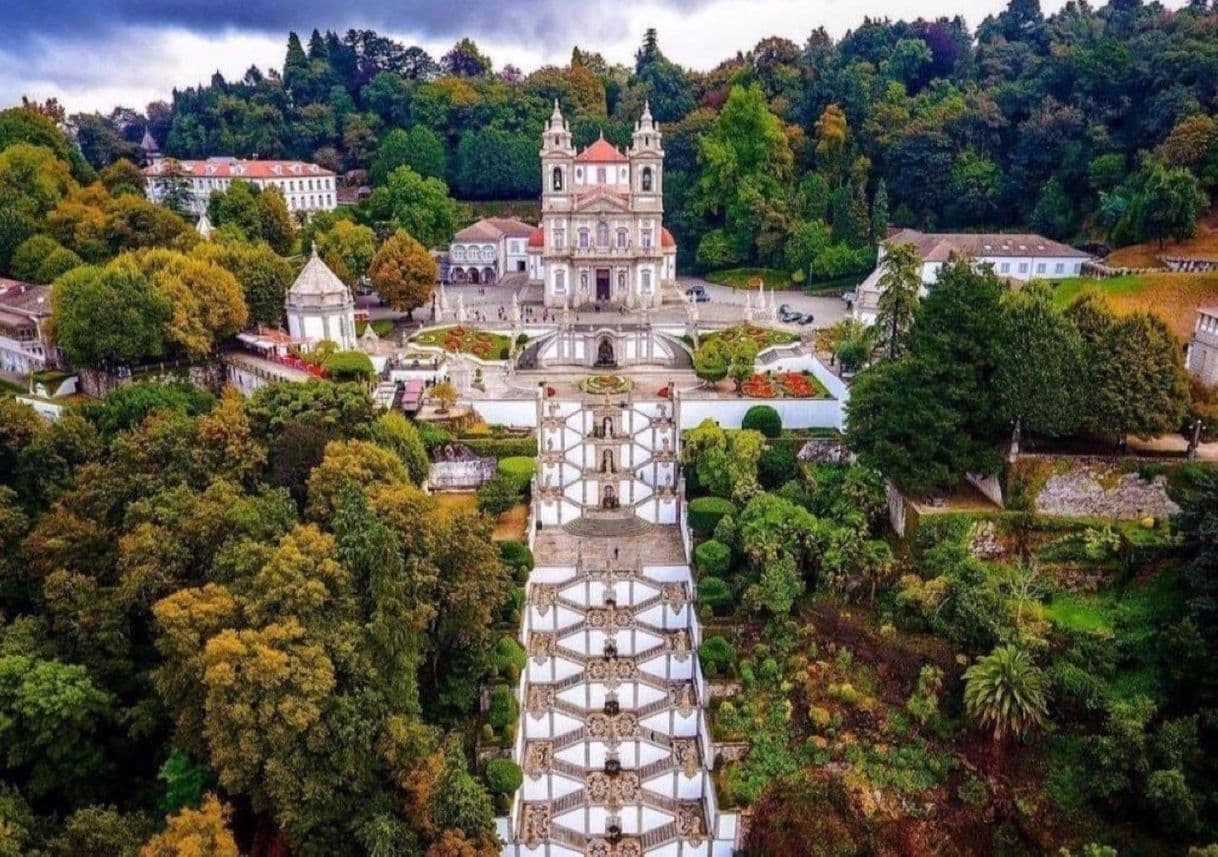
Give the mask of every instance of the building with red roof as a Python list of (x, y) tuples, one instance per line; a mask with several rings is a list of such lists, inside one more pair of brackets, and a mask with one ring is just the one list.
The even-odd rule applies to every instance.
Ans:
[(496, 284), (506, 275), (513, 273), (525, 274), (527, 267), (527, 246), (537, 228), (516, 218), (491, 217), (479, 220), (455, 234), (450, 244), (447, 263), (447, 282), (458, 284)]
[(663, 225), (663, 153), (661, 132), (646, 105), (633, 133), (630, 147), (624, 152), (602, 137), (580, 152), (575, 151), (568, 125), (557, 103), (543, 133), (541, 159), (543, 175), (542, 222), (527, 242), (529, 280), (542, 286), (546, 306), (618, 305), (652, 307), (660, 306), (665, 288), (675, 288), (677, 247), (673, 236)]
[(306, 216), (318, 211), (334, 210), (338, 203), (335, 173), (316, 164), (287, 160), (247, 160), (230, 157), (211, 157), (204, 160), (179, 160), (157, 157), (142, 170), (145, 177), (145, 187), (148, 198), (158, 203), (175, 194), (180, 194), (192, 214), (199, 215), (205, 212), (212, 193), (227, 190), (233, 181), (245, 181), (261, 189), (276, 188), (282, 193), (291, 212), (301, 212)]

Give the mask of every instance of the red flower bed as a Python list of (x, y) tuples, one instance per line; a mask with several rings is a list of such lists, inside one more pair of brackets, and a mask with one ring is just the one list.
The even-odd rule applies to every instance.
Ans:
[(825, 395), (825, 391), (815, 379), (798, 373), (780, 373), (773, 376), (755, 374), (743, 383), (741, 388), (744, 395), (751, 398), (815, 398)]

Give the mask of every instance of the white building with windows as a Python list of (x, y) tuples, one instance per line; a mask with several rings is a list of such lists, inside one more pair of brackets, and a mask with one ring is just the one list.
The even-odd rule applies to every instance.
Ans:
[(290, 337), (314, 345), (322, 341), (333, 341), (339, 350), (355, 350), (358, 344), (354, 312), (354, 300), (349, 289), (320, 258), (314, 245), (310, 258), (286, 295), (285, 307)]
[(229, 189), (233, 181), (245, 181), (261, 189), (275, 188), (281, 192), (291, 212), (300, 212), (307, 216), (315, 212), (334, 210), (337, 206), (336, 178), (334, 173), (315, 164), (293, 161), (244, 160), (230, 157), (212, 157), (205, 160), (177, 160), (159, 157), (143, 169), (148, 199), (160, 203), (173, 193), (176, 186), (185, 187), (189, 212), (198, 216), (205, 212), (212, 193)]
[(0, 372), (12, 375), (23, 375), (53, 367), (60, 361), (51, 333), (51, 286), (30, 284), (0, 277)]
[(505, 276), (513, 273), (526, 274), (528, 261), (528, 243), (536, 228), (516, 218), (484, 218), (460, 231), (453, 238), (449, 248), (448, 282), (456, 284), (496, 284)]
[(1199, 380), (1203, 385), (1211, 387), (1218, 386), (1218, 305), (1198, 308), (1194, 332), (1188, 347), (1187, 366), (1191, 375)]
[(881, 290), (879, 285), (886, 248), (902, 244), (913, 244), (922, 263), (923, 296), (927, 288), (935, 283), (944, 264), (953, 257), (968, 258), (978, 265), (990, 264), (997, 275), (1006, 279), (1023, 282), (1038, 279), (1052, 280), (1080, 275), (1083, 263), (1091, 258), (1089, 254), (1066, 245), (1034, 234), (988, 234), (926, 233), (912, 229), (902, 229), (888, 237), (879, 247), (876, 270), (859, 286), (854, 312), (856, 318), (868, 324), (875, 322)]
[(544, 303), (549, 306), (600, 304), (655, 307), (661, 304), (664, 287), (674, 287), (676, 275), (676, 243), (663, 225), (663, 153), (661, 133), (647, 106), (634, 131), (630, 148), (624, 153), (602, 138), (577, 154), (567, 124), (557, 103), (543, 135), (541, 158), (543, 175), (542, 224), (529, 240), (527, 267), (530, 281), (543, 285)]

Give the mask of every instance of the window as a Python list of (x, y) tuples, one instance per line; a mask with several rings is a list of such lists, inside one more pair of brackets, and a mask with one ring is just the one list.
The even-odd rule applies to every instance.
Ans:
[(607, 176), (606, 169), (602, 167), (597, 169), (597, 185), (605, 185), (607, 181)]
[(552, 190), (557, 191), (562, 191), (563, 187), (563, 177), (561, 168), (555, 166), (552, 171)]
[(624, 228), (619, 228), (617, 232), (617, 247), (620, 249), (626, 249), (628, 244), (628, 231)]
[(649, 166), (643, 168), (641, 185), (644, 192), (648, 192), (652, 191), (653, 183), (653, 175), (652, 168)]
[(1021, 274), (1027, 274), (1029, 269), (1029, 264), (1026, 262), (1021, 262), (1018, 266), (1018, 272)]
[(652, 290), (651, 287), (651, 270), (643, 270), (641, 276), (641, 294), (650, 295)]
[(1042, 262), (1036, 264), (1036, 273), (1041, 274), (1046, 273), (1046, 264)]
[(561, 228), (556, 228), (554, 231), (554, 244), (555, 248), (560, 250), (565, 248), (565, 230)]
[(597, 247), (609, 247), (609, 227), (607, 223), (602, 221), (597, 224)]
[(556, 270), (554, 276), (554, 291), (557, 293), (565, 293), (566, 289), (565, 278), (565, 272), (561, 270)]
[(649, 228), (642, 231), (642, 245), (644, 249), (651, 249), (652, 245), (652, 233)]
[(1059, 262), (1055, 264), (1055, 273), (1060, 274), (1064, 273), (1064, 263)]
[(1003, 262), (1000, 266), (1000, 272), (1005, 274), (1010, 272), (1010, 262)]
[(585, 228), (581, 228), (578, 232), (578, 245), (580, 249), (586, 249), (589, 245), (589, 230)]

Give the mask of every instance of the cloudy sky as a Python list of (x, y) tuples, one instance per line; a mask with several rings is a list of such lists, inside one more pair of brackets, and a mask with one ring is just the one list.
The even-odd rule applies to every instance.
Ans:
[[(59, 98), (70, 111), (107, 110), (118, 104), (141, 108), (151, 100), (167, 97), (171, 89), (206, 81), (215, 70), (235, 79), (250, 65), (280, 67), (288, 29), (297, 29), (305, 38), (311, 29), (372, 28), (440, 55), (460, 36), (472, 35), (498, 66), (511, 62), (527, 71), (548, 62), (566, 62), (574, 44), (601, 51), (611, 61), (628, 62), (645, 28), (657, 27), (662, 48), (670, 57), (690, 67), (705, 69), (770, 35), (782, 35), (800, 43), (813, 28), (823, 25), (837, 37), (867, 16), (911, 19), (964, 13), (971, 26), (1006, 5), (1006, 0), (619, 0), (360, 0), (351, 4), (329, 0), (6, 0), (0, 55), (0, 106), (18, 101), (22, 95)], [(1057, 0), (1041, 0), (1047, 13), (1063, 4)]]

